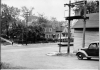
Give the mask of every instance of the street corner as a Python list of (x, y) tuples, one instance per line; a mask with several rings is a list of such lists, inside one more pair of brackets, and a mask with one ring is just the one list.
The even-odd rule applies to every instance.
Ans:
[(75, 53), (71, 53), (61, 52), (52, 52), (45, 54), (48, 56), (64, 56), (67, 57), (65, 56), (70, 57), (75, 57), (76, 56)]
[(62, 53), (60, 52), (52, 52), (45, 54), (48, 56), (55, 56), (62, 55)]

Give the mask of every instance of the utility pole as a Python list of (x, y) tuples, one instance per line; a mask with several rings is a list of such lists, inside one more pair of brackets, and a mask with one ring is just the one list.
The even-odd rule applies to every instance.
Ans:
[(8, 31), (9, 25), (7, 19), (6, 22), (6, 35), (9, 40), (9, 29)]
[[(69, 17), (65, 17), (67, 21), (68, 20), (69, 21), (68, 26), (68, 47), (67, 51), (69, 55), (70, 51), (70, 21), (74, 19), (84, 19), (84, 25), (83, 28), (84, 26), (83, 33), (83, 48), (85, 45), (85, 33), (86, 23), (86, 19), (89, 19), (89, 17), (86, 17), (86, 2), (88, 1), (84, 0), (86, 1), (80, 1), (73, 3), (71, 3), (71, 0), (69, 0), (69, 4), (64, 4), (64, 6), (67, 5), (69, 6)], [(72, 7), (74, 7), (76, 5), (81, 5), (79, 4), (84, 4), (84, 16), (70, 16), (71, 8)]]
[(60, 41), (59, 50), (59, 54), (61, 51), (61, 40), (62, 28), (62, 23), (60, 27), (61, 28), (60, 31)]
[(24, 36), (23, 32), (24, 34), (24, 29), (22, 25), (22, 46), (23, 44), (23, 34)]
[(87, 1), (85, 0), (84, 3), (84, 22), (83, 35), (83, 44), (82, 46), (84, 49), (85, 45), (85, 37), (86, 25), (86, 5)]
[(27, 30), (28, 18), (29, 13), (28, 10), (25, 14), (26, 20), (26, 25), (25, 23), (26, 29), (26, 46), (27, 44)]
[[(67, 21), (69, 21), (68, 26), (68, 50), (67, 48), (68, 55), (70, 52), (70, 19)], [(71, 0), (69, 0), (69, 18), (70, 16), (71, 10), (71, 6), (70, 3), (71, 5)]]
[(60, 33), (60, 41), (59, 50), (59, 54), (61, 51), (61, 31)]
[[(68, 45), (67, 52), (69, 55), (70, 51), (70, 22), (71, 20), (69, 18), (68, 22), (69, 20), (68, 27)], [(71, 8), (72, 4), (71, 6), (71, 0), (69, 0), (69, 4), (64, 4), (64, 6), (67, 5), (69, 6), (69, 16), (70, 18)]]

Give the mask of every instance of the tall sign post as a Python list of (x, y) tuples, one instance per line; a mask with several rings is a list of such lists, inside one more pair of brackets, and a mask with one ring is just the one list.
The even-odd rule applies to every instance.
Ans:
[(84, 3), (84, 24), (83, 28), (84, 26), (83, 31), (83, 44), (82, 46), (84, 49), (85, 45), (85, 36), (86, 24), (86, 5), (87, 1), (85, 0)]

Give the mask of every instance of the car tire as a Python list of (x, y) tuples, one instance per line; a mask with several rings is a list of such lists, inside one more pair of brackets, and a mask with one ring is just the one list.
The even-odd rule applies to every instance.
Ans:
[(91, 57), (87, 57), (88, 60), (91, 60)]
[(81, 60), (83, 59), (83, 55), (80, 53), (78, 54), (77, 55), (78, 59)]

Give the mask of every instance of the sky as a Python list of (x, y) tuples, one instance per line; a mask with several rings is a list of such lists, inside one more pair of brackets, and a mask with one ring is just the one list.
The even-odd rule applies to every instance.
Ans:
[[(29, 8), (34, 7), (33, 12), (33, 14), (37, 15), (37, 13), (43, 14), (45, 16), (49, 19), (52, 17), (54, 17), (59, 21), (65, 21), (65, 18), (63, 17), (68, 16), (68, 10), (68, 6), (64, 7), (64, 4), (69, 3), (69, 0), (3, 0), (0, 2), (9, 5), (7, 6), (12, 6), (17, 7), (21, 9), (22, 6), (25, 6)], [(71, 2), (74, 2), (76, 0), (71, 0)], [(70, 12), (73, 13), (73, 12), (74, 11)], [(65, 11), (66, 9), (67, 11)]]

